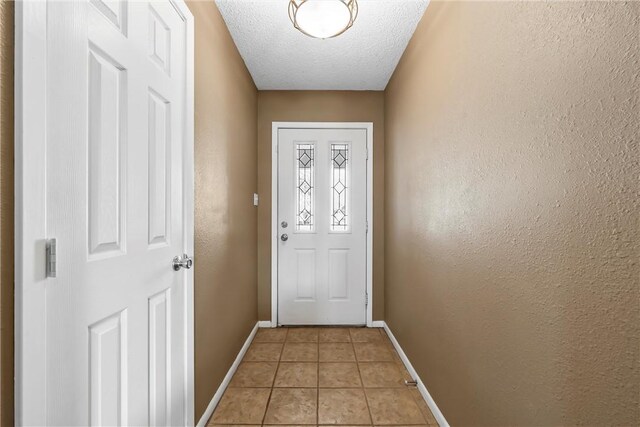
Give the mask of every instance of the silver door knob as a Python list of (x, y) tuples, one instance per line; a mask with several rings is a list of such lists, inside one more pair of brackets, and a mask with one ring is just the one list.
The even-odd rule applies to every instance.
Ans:
[(281, 240), (286, 242), (288, 239), (288, 235), (286, 234), (282, 234), (281, 236)]
[(190, 269), (193, 265), (193, 259), (186, 254), (185, 253), (181, 259), (179, 256), (174, 257), (172, 261), (172, 264), (174, 271), (178, 271), (182, 268), (186, 269)]

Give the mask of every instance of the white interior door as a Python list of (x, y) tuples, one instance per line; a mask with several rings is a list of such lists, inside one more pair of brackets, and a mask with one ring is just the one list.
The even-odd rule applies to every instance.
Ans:
[[(182, 269), (174, 272), (171, 259), (189, 249), (193, 237), (188, 218), (193, 195), (184, 179), (192, 176), (187, 140), (187, 51), (188, 32), (185, 19), (168, 0), (134, 1), (71, 0), (46, 3), (46, 238), (56, 238), (56, 277), (43, 280), (45, 292), (44, 329), (23, 338), (22, 378), (29, 376), (30, 362), (44, 360), (45, 372), (38, 390), (27, 381), (20, 385), (20, 421), (26, 424), (72, 425), (185, 425), (187, 389), (188, 290), (193, 278)], [(33, 354), (31, 341), (45, 342), (43, 354)], [(38, 402), (44, 391), (44, 407)]]
[(366, 323), (366, 273), (367, 193), (366, 129), (278, 129), (278, 323), (284, 325), (362, 325)]

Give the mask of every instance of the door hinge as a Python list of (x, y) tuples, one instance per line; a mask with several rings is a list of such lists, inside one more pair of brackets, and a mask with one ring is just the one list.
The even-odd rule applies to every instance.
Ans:
[(365, 307), (368, 307), (369, 302), (368, 293), (365, 293)]
[(367, 219), (366, 224), (366, 232), (368, 235), (369, 229), (369, 224)]
[(51, 278), (56, 278), (57, 262), (56, 257), (57, 247), (57, 243), (55, 238), (46, 240), (46, 277)]
[(367, 147), (366, 152), (366, 160), (370, 159), (369, 158), (369, 151)]

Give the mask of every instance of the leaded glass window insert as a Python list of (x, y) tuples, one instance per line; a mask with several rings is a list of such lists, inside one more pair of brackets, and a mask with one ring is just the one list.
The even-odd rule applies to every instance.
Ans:
[(331, 231), (344, 231), (348, 230), (349, 223), (348, 212), (348, 177), (349, 155), (349, 148), (348, 144), (331, 144)]
[(302, 144), (298, 143), (296, 146), (296, 173), (297, 177), (296, 184), (296, 230), (301, 231), (313, 231), (314, 221), (314, 160), (315, 150), (313, 144)]

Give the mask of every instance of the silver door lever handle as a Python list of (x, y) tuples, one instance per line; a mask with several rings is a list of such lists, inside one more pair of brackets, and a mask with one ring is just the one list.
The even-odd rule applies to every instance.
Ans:
[(172, 264), (174, 271), (178, 271), (182, 268), (186, 269), (190, 269), (193, 265), (193, 259), (186, 254), (184, 254), (182, 259), (178, 256), (174, 257), (172, 261)]

